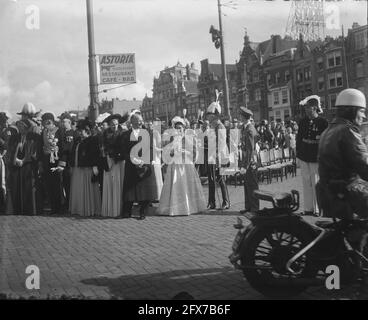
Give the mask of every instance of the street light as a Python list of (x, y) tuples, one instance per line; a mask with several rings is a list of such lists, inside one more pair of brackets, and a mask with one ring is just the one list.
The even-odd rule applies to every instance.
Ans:
[(225, 113), (229, 120), (231, 120), (230, 107), (230, 103), (227, 77), (225, 57), (224, 40), (222, 22), (221, 2), (218, 0), (218, 4), (219, 26), (219, 30), (215, 29), (212, 25), (209, 32), (212, 34), (212, 41), (213, 41), (216, 48), (216, 49), (220, 49), (221, 57), (221, 61), (223, 77), (223, 85), (224, 101), (224, 105)]

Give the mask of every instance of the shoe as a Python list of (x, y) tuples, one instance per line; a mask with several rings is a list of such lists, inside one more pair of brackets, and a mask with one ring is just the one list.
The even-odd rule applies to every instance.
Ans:
[(216, 205), (214, 204), (208, 204), (207, 209), (210, 210), (216, 210)]
[(244, 214), (251, 211), (249, 210), (251, 209), (243, 209), (245, 210), (240, 210), (240, 214)]
[(230, 204), (228, 203), (223, 203), (221, 207), (222, 210), (226, 210), (230, 208)]
[(143, 215), (139, 217), (138, 216), (137, 220), (143, 220), (147, 217), (144, 215)]

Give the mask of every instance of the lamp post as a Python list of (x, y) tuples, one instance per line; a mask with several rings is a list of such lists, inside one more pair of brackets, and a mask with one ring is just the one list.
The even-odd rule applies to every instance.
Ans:
[(223, 30), (222, 23), (222, 19), (221, 4), (220, 0), (218, 0), (218, 4), (219, 26), (219, 30), (217, 30), (211, 25), (210, 32), (212, 35), (212, 41), (214, 42), (216, 49), (220, 49), (221, 58), (222, 72), (223, 92), (225, 113), (229, 120), (231, 120), (230, 107), (230, 103), (228, 85), (227, 73), (226, 69), (225, 50)]
[(93, 11), (93, 0), (86, 0), (87, 18), (88, 45), (89, 53), (88, 63), (89, 69), (89, 76), (90, 98), (90, 103), (88, 112), (89, 114), (89, 119), (94, 122), (97, 118), (99, 114), (99, 109), (98, 86), (97, 79), (96, 60), (95, 47), (94, 34)]

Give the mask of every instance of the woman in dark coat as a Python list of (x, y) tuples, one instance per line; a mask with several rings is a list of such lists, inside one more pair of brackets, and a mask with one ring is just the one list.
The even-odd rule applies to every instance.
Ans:
[(98, 166), (100, 155), (99, 142), (97, 137), (92, 135), (92, 124), (87, 120), (80, 120), (77, 125), (77, 129), (79, 134), (79, 138), (74, 145), (72, 150), (70, 162), (71, 170), (70, 209), (71, 214), (74, 214), (82, 216), (101, 216), (101, 196), (98, 183)]

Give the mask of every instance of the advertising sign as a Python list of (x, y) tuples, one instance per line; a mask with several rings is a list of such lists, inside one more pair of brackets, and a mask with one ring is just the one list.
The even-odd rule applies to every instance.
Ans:
[(125, 54), (99, 54), (99, 69), (100, 78), (99, 84), (113, 84), (136, 83), (135, 53), (127, 53)]

